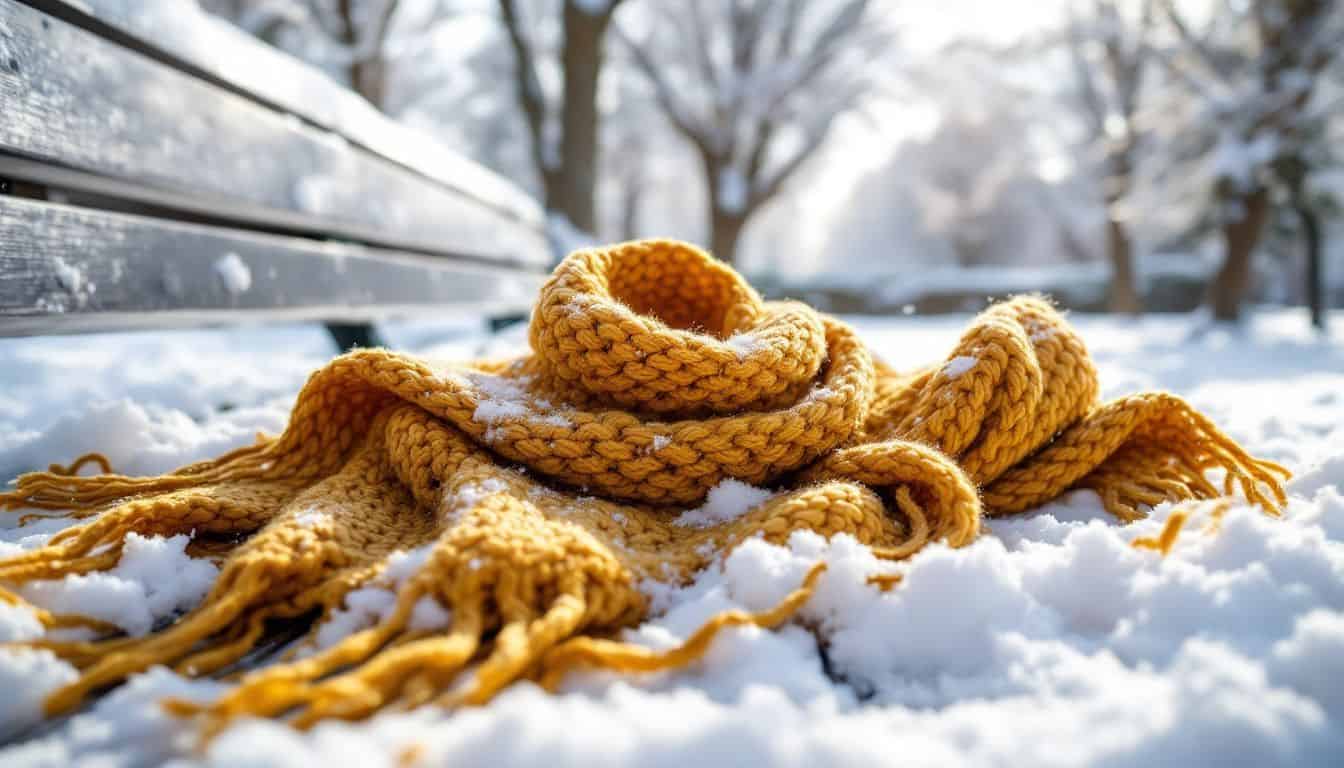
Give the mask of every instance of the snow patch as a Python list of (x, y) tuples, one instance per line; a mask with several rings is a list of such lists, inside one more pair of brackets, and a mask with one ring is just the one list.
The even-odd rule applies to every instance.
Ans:
[(1344, 613), (1322, 609), (1300, 616), (1296, 621), (1291, 635), (1274, 643), (1268, 665), (1269, 677), (1280, 685), (1296, 690), (1320, 703), (1337, 724), (1344, 724), (1344, 656)]
[(721, 211), (732, 214), (740, 213), (745, 210), (749, 191), (747, 180), (741, 171), (735, 167), (729, 166), (720, 170), (717, 181), (718, 204)]
[(84, 285), (85, 277), (81, 269), (77, 266), (69, 264), (58, 256), (53, 262), (53, 267), (56, 273), (57, 280), (63, 289), (72, 295), (77, 296), (81, 294)]
[(596, 16), (607, 12), (610, 7), (610, 0), (572, 0), (573, 4), (587, 15)]
[(943, 376), (949, 379), (953, 379), (957, 378), (971, 370), (978, 362), (977, 358), (969, 356), (957, 356), (948, 361), (944, 366), (942, 370)]
[[(28, 607), (4, 603), (0, 603), (0, 643), (29, 640), (38, 638), (42, 636), (44, 629), (34, 613)], [(13, 553), (12, 549), (0, 553), (6, 557)]]
[(0, 740), (13, 735), (23, 728), (38, 722), (42, 715), (42, 703), (46, 695), (58, 687), (73, 682), (79, 675), (72, 665), (58, 659), (51, 651), (16, 648), (0, 653), (0, 689), (7, 692), (0, 699)]
[(736, 333), (727, 338), (726, 345), (735, 352), (739, 360), (744, 359), (751, 355), (766, 349), (768, 345), (764, 340), (754, 333)]
[[(90, 709), (73, 716), (58, 735), (16, 745), (0, 753), (0, 762), (7, 766), (49, 766), (122, 767), (163, 764), (174, 758), (185, 758), (192, 754), (196, 736), (192, 729), (182, 727), (182, 720), (164, 710), (160, 701), (170, 697), (203, 703), (215, 699), (227, 688), (224, 684), (207, 680), (187, 680), (163, 667), (153, 667), (95, 701)], [(46, 686), (52, 679), (44, 679), (41, 684)]]
[[(473, 413), (473, 420), (484, 424), (496, 424), (504, 420), (532, 416), (531, 422), (560, 427), (573, 427), (572, 422), (560, 413), (554, 412), (549, 401), (533, 398), (526, 388), (530, 380), (527, 376), (516, 379), (482, 374), (468, 375), (478, 394), (478, 404)], [(487, 436), (487, 442), (492, 440)]]
[[(301, 649), (300, 656), (306, 656), (330, 647), (352, 634), (374, 626), (390, 618), (396, 607), (398, 590), (427, 563), (435, 546), (431, 543), (409, 551), (397, 552), (389, 557), (387, 566), (377, 579), (346, 594), (341, 606), (317, 629), (312, 645)], [(432, 597), (425, 594), (414, 603), (408, 627), (414, 631), (439, 629), (449, 626), (452, 615)]]
[(1259, 134), (1248, 140), (1232, 129), (1221, 130), (1213, 155), (1213, 172), (1217, 178), (1228, 180), (1239, 189), (1248, 189), (1253, 181), (1260, 168), (1273, 159), (1278, 150), (1279, 143), (1276, 135), (1268, 132)]
[(294, 518), (294, 522), (301, 527), (310, 529), (322, 525), (328, 524), (332, 519), (331, 515), (314, 507), (306, 509)]
[(195, 606), (210, 589), (218, 573), (217, 567), (209, 561), (190, 557), (185, 550), (191, 538), (181, 534), (167, 538), (142, 536), (132, 532), (127, 537), (125, 546), (117, 565), (108, 571), (69, 575), (60, 580), (35, 581), (22, 585), (18, 591), (28, 601), (56, 613), (84, 615), (112, 623), (134, 636), (146, 635), (158, 621)]
[(507, 418), (515, 418), (525, 416), (529, 411), (526, 404), (529, 396), (526, 389), (527, 379), (515, 380), (502, 377), (481, 374), (469, 376), (479, 394), (480, 400), (473, 414), (473, 419), (479, 422), (491, 424)]
[[(0, 648), (0, 684), (20, 700), (0, 704), (0, 738), (27, 738), (0, 751), (2, 765), (393, 764), (414, 745), (425, 764), (525, 763), (541, 755), (556, 766), (646, 763), (879, 765), (891, 762), (892, 740), (873, 735), (900, 733), (902, 759), (916, 765), (1333, 765), (1344, 748), (1344, 717), (1338, 692), (1344, 607), (1344, 465), (1339, 458), (1344, 439), (1344, 354), (1336, 340), (1316, 340), (1291, 313), (1256, 312), (1235, 339), (1212, 333), (1191, 341), (1183, 319), (1151, 317), (1137, 323), (1073, 315), (1099, 366), (1106, 398), (1149, 387), (1171, 389), (1188, 398), (1256, 454), (1298, 470), (1282, 520), (1237, 503), (1226, 515), (1218, 535), (1203, 535), (1199, 510), (1168, 557), (1131, 548), (1132, 539), (1158, 533), (1171, 507), (1161, 504), (1150, 519), (1119, 527), (1091, 491), (1072, 492), (1030, 513), (989, 521), (990, 533), (968, 548), (930, 547), (904, 564), (883, 562), (852, 538), (796, 533), (784, 548), (751, 539), (687, 584), (648, 580), (640, 584), (657, 612), (623, 638), (653, 648), (674, 648), (717, 611), (767, 609), (794, 588), (818, 559), (829, 567), (799, 618), (772, 632), (743, 626), (723, 631), (699, 663), (655, 675), (571, 674), (556, 697), (527, 684), (512, 687), (486, 708), (387, 714), (361, 723), (330, 722), (303, 733), (274, 722), (242, 722), (224, 731), (203, 756), (192, 752), (191, 733), (157, 705), (162, 696), (212, 697), (224, 684), (186, 681), (161, 668), (137, 676), (45, 736), (26, 732), (43, 693), (72, 679), (73, 670), (47, 655)], [(0, 394), (0, 466), (30, 469), (89, 450), (111, 450), (115, 470), (138, 474), (158, 472), (250, 442), (255, 429), (283, 427), (284, 406), (249, 407), (296, 386), (329, 349), (320, 333), (273, 330), (219, 335), (168, 333), (135, 340), (16, 339), (0, 350), (7, 385)], [(965, 317), (862, 319), (858, 331), (874, 351), (902, 364), (938, 359), (958, 339)], [(400, 554), (322, 637), (328, 643), (380, 619), (394, 604), (396, 583), (421, 568), (430, 549)], [(41, 631), (30, 611), (0, 606), (0, 639), (32, 638)], [(9, 552), (36, 545), (59, 523), (44, 521), (0, 532)], [(415, 605), (414, 623), (441, 627), (452, 617), (430, 603)], [(865, 583), (869, 575), (897, 571), (905, 580), (886, 594)], [(157, 572), (135, 577), (157, 584), (180, 576)], [(243, 406), (215, 414), (221, 401)]]
[(213, 267), (216, 274), (221, 280), (227, 292), (231, 295), (237, 295), (247, 291), (252, 286), (252, 275), (248, 266), (237, 253), (229, 252), (215, 261)]
[(469, 510), (489, 496), (508, 490), (509, 485), (499, 478), (487, 478), (483, 480), (465, 483), (454, 491), (445, 495), (441, 505), (445, 518), (456, 521), (460, 515)]
[(502, 420), (526, 416), (529, 412), (524, 402), (518, 401), (492, 400), (481, 400), (473, 413), (473, 420), (480, 422), (490, 424), (496, 423)]
[(768, 500), (774, 495), (771, 491), (755, 487), (734, 479), (725, 479), (710, 490), (705, 502), (701, 507), (685, 511), (674, 520), (675, 524), (683, 527), (706, 528), (736, 519), (753, 508)]
[(579, 228), (563, 213), (557, 211), (553, 211), (547, 214), (546, 225), (546, 232), (552, 251), (562, 257), (576, 251), (600, 245), (593, 235)]

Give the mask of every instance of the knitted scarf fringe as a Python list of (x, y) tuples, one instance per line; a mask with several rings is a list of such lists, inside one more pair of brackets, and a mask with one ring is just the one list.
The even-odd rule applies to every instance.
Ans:
[[(82, 672), (45, 701), (49, 715), (70, 710), (94, 692), (159, 663), (196, 676), (224, 674), (270, 637), (274, 620), (310, 621), (308, 639), (245, 675), (228, 694), (206, 705), (169, 701), (171, 712), (201, 717), (207, 736), (242, 716), (286, 716), (298, 728), (329, 718), (358, 719), (389, 708), (483, 703), (512, 682), (528, 678), (554, 690), (568, 670), (590, 666), (643, 673), (695, 662), (722, 627), (747, 623), (774, 628), (810, 597), (824, 566), (771, 611), (723, 613), (672, 651), (656, 652), (609, 638), (647, 617), (649, 604), (636, 585), (644, 578), (685, 583), (751, 536), (782, 544), (794, 530), (851, 534), (886, 559), (906, 558), (934, 540), (965, 547), (979, 535), (983, 516), (1021, 512), (1075, 488), (1091, 488), (1123, 522), (1141, 518), (1147, 505), (1238, 493), (1276, 515), (1284, 503), (1285, 468), (1252, 457), (1177, 396), (1152, 392), (1099, 403), (1096, 373), (1082, 341), (1048, 302), (1027, 296), (995, 305), (974, 320), (942, 364), (901, 372), (874, 360), (849, 327), (800, 304), (765, 302), (733, 271), (692, 246), (670, 241), (643, 241), (575, 252), (542, 289), (530, 326), (531, 356), (446, 366), (377, 348), (343, 354), (310, 376), (283, 434), (157, 478), (117, 476), (98, 453), (20, 477), (0, 506), (35, 516), (58, 514), (82, 520), (35, 549), (0, 562), (0, 600), (27, 605), (12, 587), (114, 567), (128, 535), (193, 535), (193, 553), (222, 560), (221, 576), (196, 610), (146, 637), (119, 637), (105, 622), (33, 609), (46, 628), (86, 627), (104, 636), (92, 641), (38, 640), (21, 645), (49, 649)], [(423, 552), (424, 564), (397, 589), (395, 609), (387, 620), (298, 659), (349, 592), (382, 579), (391, 554)], [(699, 527), (680, 524), (676, 514), (727, 478), (773, 487), (776, 495), (738, 518)], [(1179, 510), (1159, 537), (1134, 542), (1166, 553), (1189, 513)], [(428, 600), (449, 612), (447, 628), (425, 627), (416, 612)], [(877, 589), (891, 589), (899, 576), (871, 578)], [(88, 464), (100, 465), (96, 477), (77, 474)]]

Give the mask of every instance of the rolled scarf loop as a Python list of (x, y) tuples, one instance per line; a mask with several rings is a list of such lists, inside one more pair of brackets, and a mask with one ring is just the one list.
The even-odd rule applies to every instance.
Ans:
[[(270, 659), (212, 704), (168, 703), (173, 712), (202, 715), (208, 733), (241, 716), (288, 716), (300, 727), (328, 718), (360, 718), (389, 707), (483, 703), (516, 679), (533, 679), (553, 687), (576, 665), (645, 671), (681, 666), (700, 656), (720, 627), (736, 624), (778, 625), (809, 597), (823, 567), (772, 611), (722, 613), (677, 649), (660, 653), (611, 639), (647, 616), (650, 604), (637, 586), (644, 578), (685, 583), (750, 536), (781, 544), (796, 530), (852, 535), (885, 558), (906, 558), (933, 540), (964, 547), (979, 535), (983, 516), (1021, 512), (1077, 487), (1094, 489), (1110, 512), (1128, 522), (1159, 502), (1240, 494), (1275, 514), (1283, 502), (1283, 467), (1251, 457), (1178, 396), (1151, 392), (1099, 403), (1096, 372), (1081, 339), (1045, 300), (1020, 297), (991, 307), (974, 319), (943, 363), (903, 371), (875, 361), (850, 327), (796, 302), (765, 302), (737, 273), (686, 243), (654, 240), (577, 251), (562, 262), (541, 291), (530, 325), (531, 354), (512, 360), (442, 365), (383, 349), (360, 349), (336, 358), (308, 378), (282, 435), (158, 477), (76, 476), (77, 465), (24, 475), (0, 501), (8, 509), (55, 510), (84, 520), (35, 549), (0, 562), (0, 582), (15, 585), (114, 567), (128, 535), (194, 535), (193, 551), (222, 560), (220, 578), (198, 607), (150, 636), (25, 643), (54, 651), (82, 673), (46, 700), (49, 715), (70, 709), (91, 693), (159, 663), (191, 675), (218, 674), (268, 640), (278, 619), (310, 620), (312, 636), (352, 591), (381, 578), (396, 553), (418, 552), (419, 569), (401, 582), (391, 616), (306, 657)], [(731, 519), (679, 517), (729, 479), (772, 488), (769, 499)], [(55, 615), (33, 608), (46, 626), (111, 628), (87, 617)], [(415, 618), (427, 599), (446, 612), (446, 627), (428, 628)]]

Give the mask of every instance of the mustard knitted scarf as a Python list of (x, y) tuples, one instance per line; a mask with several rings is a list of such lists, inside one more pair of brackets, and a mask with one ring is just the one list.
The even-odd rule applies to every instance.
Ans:
[[(993, 306), (976, 318), (943, 363), (899, 370), (874, 359), (849, 326), (795, 302), (764, 302), (736, 273), (692, 246), (670, 241), (644, 241), (576, 252), (559, 265), (541, 292), (530, 325), (531, 354), (517, 359), (443, 366), (378, 348), (340, 355), (312, 375), (300, 393), (284, 434), (159, 477), (116, 476), (96, 454), (65, 468), (23, 475), (0, 502), (5, 509), (52, 510), (84, 520), (33, 550), (0, 562), (0, 581), (11, 585), (114, 567), (128, 534), (194, 536), (193, 552), (223, 563), (214, 588), (196, 609), (147, 637), (118, 637), (96, 620), (34, 610), (47, 627), (87, 626), (108, 635), (92, 642), (35, 640), (81, 670), (81, 676), (46, 699), (48, 714), (69, 710), (91, 693), (158, 663), (191, 675), (219, 674), (269, 638), (279, 624), (319, 627), (350, 592), (381, 577), (395, 553), (419, 551), (424, 562), (398, 589), (395, 610), (385, 620), (306, 657), (285, 656), (242, 675), (238, 686), (210, 705), (169, 702), (174, 712), (202, 715), (208, 732), (239, 716), (288, 716), (300, 727), (325, 718), (361, 718), (385, 708), (482, 703), (519, 678), (553, 686), (576, 665), (650, 671), (689, 663), (707, 647), (717, 629), (730, 624), (777, 625), (808, 597), (821, 568), (773, 611), (722, 614), (673, 651), (655, 652), (610, 638), (648, 615), (641, 579), (686, 582), (749, 536), (782, 543), (793, 530), (851, 534), (883, 557), (903, 559), (934, 540), (961, 547), (976, 539), (984, 516), (1021, 512), (1076, 487), (1096, 490), (1108, 510), (1126, 522), (1143, 516), (1142, 505), (1239, 493), (1275, 513), (1284, 501), (1284, 468), (1251, 457), (1179, 397), (1153, 392), (1100, 403), (1095, 370), (1081, 339), (1045, 301), (1023, 297)], [(769, 487), (775, 494), (739, 517), (723, 520), (678, 517), (729, 478)], [(446, 629), (428, 629), (414, 616), (427, 599), (448, 613)], [(89, 460), (103, 463), (103, 475), (76, 476)]]

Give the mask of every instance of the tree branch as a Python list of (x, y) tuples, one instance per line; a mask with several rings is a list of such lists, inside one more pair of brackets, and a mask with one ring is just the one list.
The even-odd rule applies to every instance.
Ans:
[(1106, 118), (1108, 110), (1096, 86), (1096, 79), (1084, 53), (1086, 37), (1075, 9), (1071, 4), (1068, 10), (1068, 40), (1070, 56), (1085, 111), (1094, 136), (1104, 135)]
[(545, 132), (546, 106), (537, 72), (532, 46), (523, 33), (514, 0), (498, 0), (500, 14), (515, 58), (515, 82), (519, 100), (532, 140), (532, 155), (539, 173), (544, 173), (549, 164), (545, 147)]
[(377, 20), (371, 38), (373, 45), (372, 55), (380, 55), (385, 45), (390, 29), (392, 18), (399, 6), (400, 0), (387, 0)]
[(1186, 48), (1195, 54), (1195, 58), (1203, 64), (1205, 69), (1216, 79), (1225, 83), (1227, 79), (1227, 73), (1223, 72), (1217, 57), (1209, 47), (1207, 41), (1193, 32), (1183, 16), (1177, 8), (1174, 0), (1163, 0), (1164, 15)]
[(703, 152), (711, 151), (706, 141), (706, 131), (691, 120), (677, 101), (674, 92), (663, 73), (653, 61), (645, 47), (632, 40), (617, 23), (612, 26), (612, 33), (632, 55), (632, 61), (653, 86), (655, 99), (661, 110), (680, 134), (693, 143)]
[(748, 208), (752, 210), (778, 195), (782, 188), (803, 164), (806, 160), (814, 155), (826, 141), (838, 117), (853, 108), (868, 90), (864, 84), (856, 84), (832, 101), (830, 105), (821, 107), (817, 113), (820, 117), (812, 127), (804, 129), (805, 137), (801, 145), (775, 172), (768, 180), (759, 181), (752, 179)]

